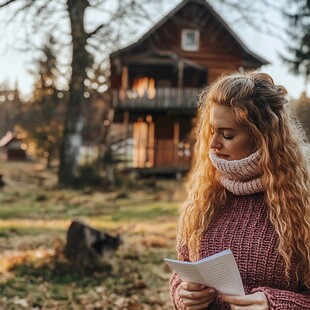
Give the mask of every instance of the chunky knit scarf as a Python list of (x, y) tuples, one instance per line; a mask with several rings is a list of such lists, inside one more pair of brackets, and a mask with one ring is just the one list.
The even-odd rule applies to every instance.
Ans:
[(210, 150), (209, 156), (214, 166), (220, 173), (220, 181), (223, 187), (229, 191), (236, 195), (244, 195), (257, 193), (265, 191), (264, 190), (260, 177), (260, 173), (258, 165), (260, 157), (259, 151), (256, 152), (245, 158), (239, 160), (235, 160), (229, 161), (218, 157), (214, 150)]

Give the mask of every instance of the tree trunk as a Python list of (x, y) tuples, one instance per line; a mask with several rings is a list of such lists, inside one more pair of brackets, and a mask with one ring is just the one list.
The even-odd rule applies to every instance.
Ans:
[(63, 186), (71, 186), (77, 174), (79, 150), (82, 143), (82, 139), (81, 135), (83, 126), (82, 116), (82, 112), (84, 101), (84, 93), (85, 89), (84, 82), (87, 76), (86, 73), (86, 69), (90, 64), (90, 56), (85, 47), (86, 46), (87, 34), (84, 28), (84, 17), (85, 11), (89, 4), (87, 0), (67, 0), (68, 11), (71, 24), (72, 40), (72, 74), (70, 84), (70, 93), (67, 106), (66, 118), (65, 122), (63, 139), (60, 156), (60, 165), (58, 174), (59, 180), (59, 184)]

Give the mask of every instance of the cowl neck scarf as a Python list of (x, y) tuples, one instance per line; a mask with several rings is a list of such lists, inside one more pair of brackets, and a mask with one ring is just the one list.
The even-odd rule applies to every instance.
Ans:
[(244, 195), (257, 193), (265, 191), (260, 176), (261, 174), (258, 165), (261, 156), (259, 151), (256, 152), (243, 159), (230, 161), (218, 157), (214, 150), (210, 150), (209, 155), (214, 167), (219, 171), (220, 175), (220, 182), (224, 188), (236, 195)]

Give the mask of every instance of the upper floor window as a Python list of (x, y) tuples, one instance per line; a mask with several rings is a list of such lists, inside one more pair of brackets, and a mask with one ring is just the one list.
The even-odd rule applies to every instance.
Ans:
[(182, 38), (181, 42), (182, 46), (182, 49), (186, 51), (197, 51), (199, 48), (199, 32), (198, 30), (188, 29), (184, 29), (182, 32)]

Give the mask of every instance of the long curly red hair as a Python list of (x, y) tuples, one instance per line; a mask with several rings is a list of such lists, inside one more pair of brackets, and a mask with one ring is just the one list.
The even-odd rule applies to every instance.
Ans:
[(298, 263), (295, 273), (296, 278), (306, 284), (310, 284), (310, 207), (309, 166), (302, 145), (307, 146), (307, 142), (303, 141), (288, 107), (285, 88), (275, 85), (271, 77), (267, 74), (256, 72), (252, 72), (244, 74), (235, 74), (222, 77), (201, 93), (199, 104), (199, 118), (196, 130), (195, 159), (189, 183), (189, 194), (181, 213), (179, 228), (179, 245), (187, 245), (192, 259), (197, 259), (201, 237), (211, 222), (219, 206), (225, 203), (227, 191), (217, 182), (216, 172), (209, 158), (208, 153), (212, 136), (209, 120), (210, 107), (214, 104), (232, 107), (232, 112), (237, 121), (244, 125), (254, 137), (257, 147), (261, 152), (260, 166), (262, 173), (262, 182), (266, 192), (266, 198), (269, 208), (269, 217), (279, 237), (279, 252), (283, 258), (286, 266), (286, 275), (289, 281), (289, 271), (292, 266), (292, 257), (297, 258)]

